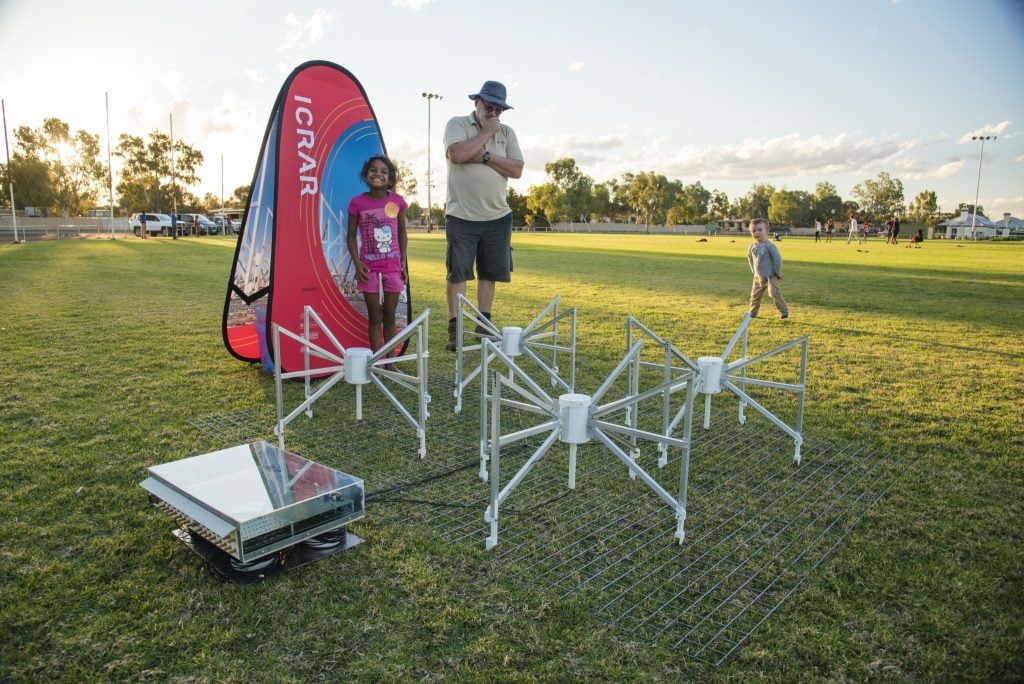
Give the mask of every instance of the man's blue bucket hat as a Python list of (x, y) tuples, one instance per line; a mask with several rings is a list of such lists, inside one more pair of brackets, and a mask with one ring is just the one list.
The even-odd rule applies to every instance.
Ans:
[(481, 88), (479, 93), (468, 95), (471, 100), (479, 98), (489, 103), (501, 106), (504, 110), (513, 109), (505, 100), (507, 96), (506, 88), (502, 83), (494, 81), (486, 81)]

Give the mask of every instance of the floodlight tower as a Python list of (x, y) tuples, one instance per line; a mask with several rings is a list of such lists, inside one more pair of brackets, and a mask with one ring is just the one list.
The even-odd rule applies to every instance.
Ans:
[(433, 232), (431, 189), (432, 184), (431, 167), (431, 101), (435, 99), (439, 100), (444, 98), (441, 95), (433, 93), (424, 92), (420, 95), (427, 100), (428, 110), (427, 164), (427, 201), (428, 199), (427, 214), (428, 218), (427, 231)]
[(979, 157), (979, 166), (977, 178), (975, 201), (972, 214), (971, 233), (971, 240), (976, 239), (975, 230), (975, 226), (977, 214), (977, 206), (980, 188), (980, 182), (982, 162), (983, 158), (985, 141), (990, 140), (995, 140), (997, 136), (972, 135), (971, 140), (981, 140), (981, 149)]

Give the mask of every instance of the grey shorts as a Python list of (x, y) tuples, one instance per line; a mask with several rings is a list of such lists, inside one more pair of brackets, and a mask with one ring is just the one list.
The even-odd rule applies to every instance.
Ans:
[(474, 261), (476, 265), (476, 278), (499, 282), (510, 282), (512, 267), (511, 244), (512, 222), (512, 213), (491, 221), (469, 221), (446, 214), (446, 234), (447, 250), (446, 255), (447, 281), (455, 283), (463, 282), (474, 279)]

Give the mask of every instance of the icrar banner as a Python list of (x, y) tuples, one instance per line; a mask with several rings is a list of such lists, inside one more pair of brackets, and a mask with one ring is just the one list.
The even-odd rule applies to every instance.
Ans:
[[(355, 270), (347, 246), (347, 207), (351, 198), (367, 189), (359, 175), (365, 159), (386, 152), (377, 121), (363, 88), (351, 73), (336, 64), (316, 60), (297, 67), (283, 84), (270, 117), (242, 223), (224, 309), (223, 334), (228, 351), (241, 360), (253, 362), (269, 359), (273, 359), (272, 323), (297, 333), (303, 331), (303, 308), (310, 305), (344, 347), (369, 347), (366, 310), (362, 294), (356, 291)], [(281, 363), (284, 373), (305, 367), (300, 345), (282, 336)], [(399, 329), (405, 326), (412, 315), (408, 284), (396, 312)], [(334, 364), (311, 357), (310, 364), (315, 368)], [(312, 340), (325, 339), (313, 322)]]

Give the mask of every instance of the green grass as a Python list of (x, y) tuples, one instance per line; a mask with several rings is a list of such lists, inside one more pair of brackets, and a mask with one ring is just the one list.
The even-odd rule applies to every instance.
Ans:
[[(1012, 680), (1024, 670), (1024, 466), (1024, 412), (1020, 407), (1024, 378), (1024, 248), (1019, 244), (926, 242), (923, 249), (788, 239), (779, 244), (785, 260), (783, 289), (794, 317), (781, 323), (767, 301), (751, 332), (763, 349), (807, 333), (810, 339), (806, 433), (882, 446), (900, 462), (903, 475), (842, 546), (720, 670), (711, 670), (659, 647), (636, 642), (595, 620), (586, 601), (539, 602), (530, 587), (510, 586), (490, 573), (482, 547), (446, 546), (370, 515), (357, 526), (367, 543), (344, 555), (248, 588), (220, 584), (205, 575), (197, 559), (169, 537), (170, 520), (148, 505), (139, 484), (147, 466), (222, 447), (186, 423), (186, 418), (270, 405), (273, 379), (229, 356), (221, 344), (220, 320), (233, 243), (220, 239), (43, 242), (0, 247), (3, 313), (0, 317), (0, 602), (0, 680), (190, 679), (209, 680), (464, 679), (919, 679)], [(719, 351), (740, 321), (749, 289), (745, 238), (516, 234), (514, 283), (500, 287), (494, 316), (499, 324), (524, 323), (556, 293), (579, 310), (581, 354), (607, 366), (621, 356), (625, 316), (631, 313), (693, 357)], [(414, 234), (409, 240), (415, 304), (434, 310), (431, 348), (439, 355), (443, 336), (443, 238)], [(438, 372), (431, 382), (444, 389), (451, 378)]]

